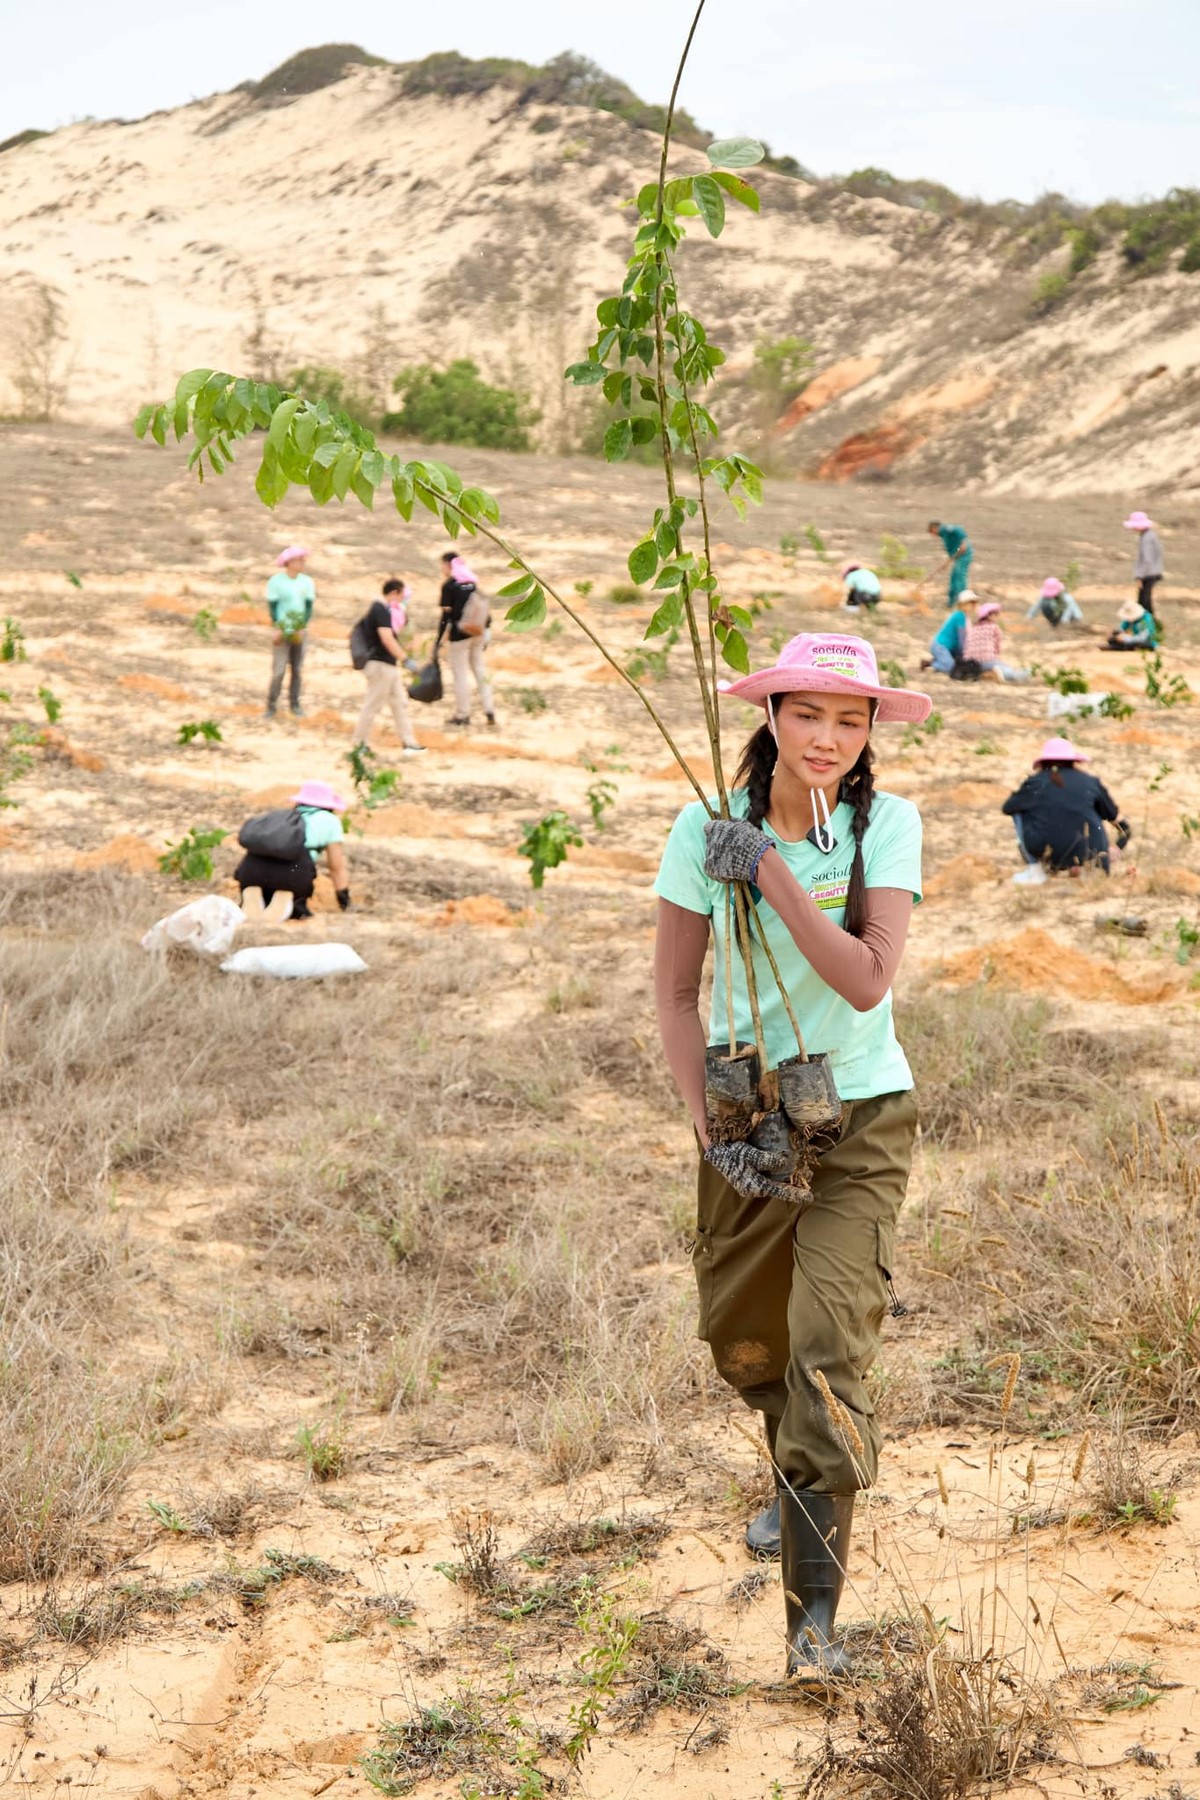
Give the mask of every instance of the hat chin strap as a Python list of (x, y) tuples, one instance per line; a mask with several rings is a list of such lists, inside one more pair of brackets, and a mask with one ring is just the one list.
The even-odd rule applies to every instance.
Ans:
[(774, 740), (778, 745), (778, 734), (772, 697), (769, 693), (766, 697), (766, 712), (768, 728)]
[[(830, 814), (823, 789), (815, 788), (809, 791), (813, 817), (813, 829), (810, 835), (815, 845), (823, 854), (828, 855), (836, 848), (836, 840), (833, 833)], [(818, 796), (823, 816), (823, 822), (818, 813)]]

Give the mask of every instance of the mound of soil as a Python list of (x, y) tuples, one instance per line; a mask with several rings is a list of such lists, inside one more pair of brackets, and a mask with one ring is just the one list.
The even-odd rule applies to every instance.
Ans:
[(1173, 998), (1181, 992), (1179, 974), (1149, 971), (1142, 977), (1127, 975), (1109, 963), (1068, 946), (1040, 927), (1029, 927), (1014, 936), (946, 958), (940, 968), (941, 979), (951, 986), (964, 986), (975, 982), (994, 983), (1032, 993), (1054, 993), (1087, 1000), (1111, 1000), (1123, 1005), (1149, 1005)]

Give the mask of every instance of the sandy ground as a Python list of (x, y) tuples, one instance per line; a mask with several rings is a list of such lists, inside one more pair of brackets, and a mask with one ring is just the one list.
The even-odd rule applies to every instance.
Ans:
[[(330, 1568), (286, 1582), (259, 1607), (218, 1595), (81, 1658), (9, 1667), (1, 1732), (10, 1783), (34, 1794), (277, 1796), (365, 1790), (357, 1764), (382, 1722), (474, 1681), (512, 1645), (519, 1708), (553, 1710), (581, 1650), (561, 1627), (522, 1637), (437, 1570), (456, 1556), (453, 1517), (461, 1507), (489, 1509), (508, 1554), (548, 1521), (638, 1518), (655, 1529), (616, 1577), (618, 1591), (674, 1633), (697, 1633), (729, 1680), (720, 1702), (659, 1708), (640, 1731), (614, 1713), (575, 1779), (583, 1795), (756, 1797), (799, 1792), (825, 1728), (819, 1712), (781, 1691), (778, 1590), (741, 1591), (750, 1566), (739, 1541), (756, 1460), (731, 1403), (714, 1395), (684, 1453), (666, 1441), (565, 1486), (482, 1417), (468, 1380), (400, 1431), (393, 1420), (356, 1414), (354, 1465), (326, 1488), (307, 1482), (280, 1446), (328, 1385), (317, 1361), (272, 1364), (204, 1406), (192, 1395), (105, 1525), (110, 1555), (141, 1582), (179, 1584), (227, 1565), (234, 1549), (158, 1530), (145, 1505), (223, 1483), (221, 1461), (272, 1503), (265, 1524), (250, 1508), (233, 1544), (243, 1569), (273, 1552)], [(193, 895), (155, 872), (157, 854), (191, 825), (228, 828), (309, 776), (341, 783), (361, 689), (344, 638), (380, 576), (396, 566), (415, 580), (418, 641), (433, 621), (436, 527), (353, 511), (259, 508), (246, 473), (197, 489), (172, 454), (67, 430), (8, 430), (0, 441), (0, 480), (9, 502), (0, 610), (22, 622), (29, 658), (2, 670), (14, 717), (38, 718), (37, 687), (50, 686), (64, 711), (0, 827), (9, 871), (121, 868), (146, 876), (162, 913)], [(1196, 1104), (1196, 965), (1177, 960), (1177, 922), (1197, 920), (1200, 842), (1180, 824), (1195, 808), (1196, 707), (1152, 707), (1134, 665), (1099, 651), (1130, 560), (1115, 501), (1060, 502), (979, 501), (967, 518), (980, 547), (979, 578), (1016, 619), (1044, 573), (1080, 558), (1087, 631), (1051, 641), (1044, 627), (1012, 630), (1012, 657), (1074, 667), (1136, 705), (1132, 719), (1086, 721), (1075, 732), (1135, 825), (1134, 857), (1118, 876), (1015, 889), (1012, 836), (998, 809), (1048, 731), (1047, 686), (935, 685), (940, 731), (880, 733), (881, 785), (916, 800), (926, 821), (928, 895), (916, 915), (897, 1001), (927, 987), (993, 983), (1048, 997), (1057, 1021), (1111, 1034), (1153, 1030), (1184, 1115)], [(526, 1024), (545, 985), (538, 934), (627, 961), (649, 957), (656, 855), (687, 790), (639, 708), (566, 625), (548, 635), (495, 634), (496, 732), (447, 733), (448, 704), (416, 713), (427, 756), (403, 763), (400, 799), (372, 815), (349, 848), (356, 912), (341, 918), (326, 892), (308, 934), (354, 943), (379, 979), (402, 979), (404, 945), (435, 932), (487, 971), (488, 1028)], [(933, 1615), (967, 1631), (989, 1569), (1002, 1563), (1010, 1616), (989, 1628), (1059, 1687), (1064, 1759), (1037, 1772), (1041, 1794), (1188, 1794), (1200, 1735), (1196, 1617), (1200, 1500), (1185, 1475), (1172, 1523), (1118, 1535), (1056, 1529), (1012, 1535), (995, 1551), (994, 1520), (1053, 1503), (1068, 1486), (1075, 1441), (997, 1446), (994, 1435), (970, 1426), (918, 1432), (889, 1446), (881, 1483), (862, 1519), (849, 1618), (886, 1615), (898, 1605), (889, 1571), (902, 1562)], [(770, 634), (839, 623), (834, 565), (892, 529), (931, 563), (921, 529), (939, 496), (895, 487), (826, 490), (781, 486), (721, 550), (731, 597), (769, 596), (751, 655), (764, 660)], [(594, 583), (582, 607), (608, 642), (632, 649), (649, 609), (606, 599), (652, 498), (651, 475), (581, 463), (468, 456), (460, 462), (499, 490), (514, 534), (560, 581)], [(251, 1277), (244, 1247), (221, 1236), (226, 1195), (130, 1179), (119, 1196), (128, 1229), (185, 1337), (211, 1284)], [(276, 545), (296, 535), (311, 545), (318, 599), (302, 720), (261, 718), (269, 650), (259, 599)], [(616, 806), (536, 900), (516, 848), (524, 822), (557, 805), (586, 824), (587, 758), (617, 783)], [(1170, 517), (1167, 664), (1200, 691), (1200, 559), (1190, 512)], [(871, 637), (912, 678), (941, 606), (891, 582)], [(701, 772), (704, 761), (678, 652), (655, 693)], [(1120, 1674), (1079, 1675), (1108, 1665), (1153, 1668), (1153, 1694), (1126, 1711)], [(833, 566), (777, 547), (812, 518), (821, 527)], [(177, 746), (181, 722), (217, 720), (223, 744)], [(450, 1030), (484, 1029), (470, 994), (448, 998)], [(1110, 936), (1097, 918), (1134, 912), (1147, 921), (1144, 937)], [(681, 1169), (688, 1149), (681, 1117), (660, 1154)], [(219, 850), (215, 887), (228, 892), (233, 838)], [(191, 628), (201, 606), (220, 616), (211, 642)], [(14, 1586), (0, 1604), (15, 1622), (32, 1599)], [(688, 1285), (683, 1253), (652, 1280)], [(643, 998), (631, 1027), (652, 1045), (653, 1024)], [(750, 721), (739, 711), (725, 726), (731, 755)], [(1185, 1471), (1194, 1447), (1180, 1440), (1162, 1452)], [(374, 745), (385, 763), (397, 750), (386, 723)], [(915, 1199), (931, 1177), (924, 1154), (913, 1175)], [(421, 1791), (464, 1793), (456, 1776)]]

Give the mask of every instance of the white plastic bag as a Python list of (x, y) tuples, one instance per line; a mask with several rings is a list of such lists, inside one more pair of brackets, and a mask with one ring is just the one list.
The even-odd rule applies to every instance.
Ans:
[(169, 942), (184, 944), (200, 955), (224, 956), (228, 953), (236, 933), (245, 920), (242, 908), (226, 897), (210, 894), (185, 905), (156, 922), (141, 940), (142, 947), (150, 951), (164, 949)]
[(1074, 716), (1100, 716), (1101, 704), (1110, 697), (1105, 693), (1063, 694), (1052, 692), (1047, 696), (1047, 716), (1051, 719)]
[(348, 945), (339, 943), (299, 944), (243, 948), (220, 965), (224, 972), (294, 979), (360, 972), (367, 970), (366, 962)]

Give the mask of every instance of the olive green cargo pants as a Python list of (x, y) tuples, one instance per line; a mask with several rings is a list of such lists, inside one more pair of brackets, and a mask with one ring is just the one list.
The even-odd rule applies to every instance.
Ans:
[[(895, 1224), (908, 1182), (917, 1112), (911, 1092), (848, 1102), (840, 1128), (820, 1158), (812, 1180), (815, 1202), (803, 1212), (784, 1201), (745, 1199), (708, 1162), (700, 1161), (697, 1228), (693, 1256), (700, 1298), (699, 1335), (709, 1343), (719, 1375), (739, 1391), (747, 1405), (778, 1421), (776, 1464), (793, 1487), (842, 1494), (873, 1484), (876, 1475), (881, 1438), (864, 1381), (879, 1351), (892, 1264)], [(862, 1446), (861, 1452), (832, 1418), (813, 1377), (818, 1370), (849, 1414)]]

